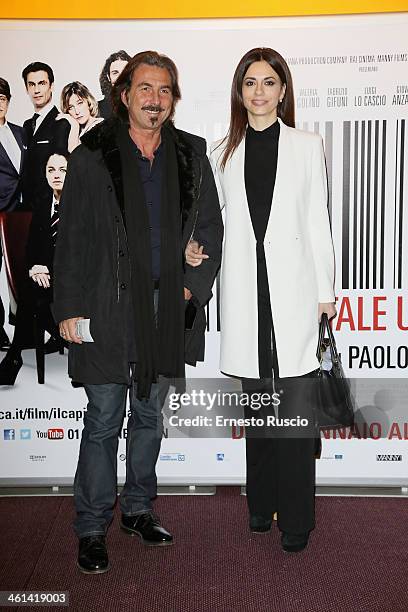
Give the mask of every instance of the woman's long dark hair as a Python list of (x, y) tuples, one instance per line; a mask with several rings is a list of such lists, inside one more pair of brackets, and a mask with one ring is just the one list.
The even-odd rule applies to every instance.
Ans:
[(278, 104), (277, 114), (287, 126), (295, 127), (294, 108), (294, 100), (292, 78), (288, 65), (282, 56), (275, 50), (268, 48), (254, 48), (246, 53), (239, 62), (234, 74), (231, 90), (231, 115), (229, 128), (226, 136), (222, 143), (225, 147), (221, 163), (221, 168), (224, 169), (228, 160), (233, 154), (241, 142), (245, 135), (248, 120), (247, 111), (243, 103), (242, 94), (242, 86), (245, 75), (248, 69), (252, 63), (260, 61), (266, 61), (278, 75), (282, 84), (286, 85), (285, 94), (282, 103)]

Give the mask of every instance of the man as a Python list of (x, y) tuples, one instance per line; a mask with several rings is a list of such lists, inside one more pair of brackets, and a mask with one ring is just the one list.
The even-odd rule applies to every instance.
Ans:
[(21, 186), (20, 179), (25, 147), (24, 132), (23, 128), (7, 121), (6, 117), (8, 110), (11, 97), (10, 88), (8, 82), (4, 79), (0, 77), (0, 212), (8, 212), (14, 210), (18, 207), (21, 207)]
[(98, 101), (99, 115), (104, 118), (109, 118), (112, 114), (112, 109), (111, 96), (112, 88), (121, 73), (131, 58), (127, 52), (123, 50), (121, 50), (111, 54), (106, 60), (100, 75), (99, 79), (101, 90), (104, 96), (101, 100)]
[[(21, 184), (20, 180), (24, 154), (25, 145), (23, 128), (7, 121), (6, 118), (9, 106), (11, 95), (9, 84), (4, 78), (0, 78), (0, 212), (9, 212), (22, 207), (21, 196)], [(7, 350), (10, 345), (9, 339), (4, 329), (5, 317), (5, 313), (2, 301), (0, 296), (0, 350)], [(2, 263), (2, 252), (0, 248), (0, 271)]]
[[(66, 118), (56, 121), (59, 111), (52, 103), (54, 75), (50, 66), (41, 62), (33, 62), (24, 68), (22, 75), (28, 94), (32, 102), (35, 111), (32, 117), (24, 122), (23, 126), (27, 147), (22, 175), (22, 189), (24, 206), (25, 210), (33, 210), (38, 202), (44, 201), (50, 195), (50, 189), (46, 180), (45, 171), (46, 162), (53, 150), (67, 150), (70, 126)], [(34, 305), (30, 306), (31, 292), (26, 290), (29, 285), (26, 282), (25, 286), (19, 287), (19, 302), (24, 302), (24, 312), (19, 314), (17, 309), (18, 330), (17, 338), (24, 338), (25, 347), (33, 346), (33, 327)], [(13, 348), (21, 345), (20, 339), (16, 345), (13, 338), (13, 345), (0, 365), (0, 384), (8, 385), (13, 384), (22, 365), (21, 354), (15, 353)], [(46, 347), (46, 353), (55, 352), (59, 348), (56, 338), (51, 338)]]
[[(173, 538), (152, 513), (152, 502), (157, 490), (155, 467), (161, 443), (163, 377), (184, 378), (184, 361), (194, 365), (203, 355), (205, 320), (203, 307), (211, 296), (211, 288), (220, 260), (223, 229), (216, 190), (203, 139), (175, 129), (172, 122), (175, 106), (180, 97), (177, 70), (171, 59), (149, 50), (136, 55), (129, 62), (115, 84), (112, 97), (115, 115), (91, 130), (71, 156), (61, 202), (61, 214), (54, 266), (54, 314), (63, 337), (71, 343), (69, 353), (69, 375), (84, 385), (89, 401), (85, 418), (74, 490), (77, 515), (74, 526), (79, 539), (78, 566), (85, 573), (100, 573), (109, 569), (104, 535), (112, 518), (116, 495), (116, 458), (118, 439), (128, 389), (131, 385), (127, 443), (126, 481), (120, 500), (122, 529), (132, 535), (139, 534), (144, 544), (154, 546), (172, 544)], [(184, 249), (193, 232), (210, 256), (201, 266), (184, 272)], [(197, 312), (191, 331), (185, 331), (185, 300), (192, 300)], [(83, 342), (76, 328), (84, 318), (85, 335), (89, 331), (94, 342)]]
[(53, 151), (58, 150), (67, 150), (70, 125), (66, 119), (56, 120), (59, 113), (57, 107), (53, 105), (52, 100), (54, 77), (52, 67), (42, 62), (33, 62), (24, 68), (22, 75), (27, 91), (34, 108), (34, 113), (32, 117), (24, 122), (23, 127), (25, 131), (28, 147), (23, 176), (23, 196), (24, 202), (34, 209), (35, 201), (48, 197), (49, 189), (45, 176), (45, 170), (46, 162)]

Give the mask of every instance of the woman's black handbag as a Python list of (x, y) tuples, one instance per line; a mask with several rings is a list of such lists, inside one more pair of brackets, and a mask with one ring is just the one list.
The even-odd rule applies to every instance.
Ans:
[[(319, 428), (333, 428), (348, 427), (354, 424), (355, 403), (350, 388), (350, 383), (345, 377), (340, 357), (338, 354), (334, 337), (329, 322), (327, 314), (323, 313), (321, 319), (319, 330), (319, 337), (317, 355), (321, 366), (317, 372), (318, 381), (316, 387), (317, 394), (316, 409), (316, 426)], [(326, 350), (331, 352), (329, 354), (330, 360), (324, 359)], [(324, 365), (331, 361), (331, 369), (324, 369)]]

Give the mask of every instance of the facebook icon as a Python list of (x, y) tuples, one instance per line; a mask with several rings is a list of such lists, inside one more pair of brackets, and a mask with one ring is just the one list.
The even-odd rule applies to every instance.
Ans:
[(15, 440), (15, 429), (5, 429), (3, 430), (4, 434), (4, 440)]

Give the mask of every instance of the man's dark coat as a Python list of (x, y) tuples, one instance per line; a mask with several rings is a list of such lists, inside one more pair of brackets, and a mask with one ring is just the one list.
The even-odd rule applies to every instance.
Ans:
[[(131, 303), (131, 284), (128, 241), (125, 222), (122, 172), (120, 154), (116, 139), (118, 124), (116, 119), (110, 119), (100, 124), (84, 135), (81, 145), (71, 155), (60, 204), (60, 219), (54, 265), (54, 300), (53, 311), (56, 321), (82, 316), (91, 319), (91, 333), (96, 343), (71, 344), (69, 354), (69, 375), (76, 380), (89, 384), (130, 382), (128, 357)], [(182, 223), (182, 237), (180, 241), (180, 261), (184, 260), (184, 253), (187, 242), (193, 234), (210, 257), (198, 267), (185, 266), (184, 285), (192, 291), (195, 303), (199, 306), (193, 329), (186, 332), (186, 362), (193, 365), (204, 356), (205, 315), (203, 307), (211, 297), (211, 287), (220, 262), (223, 230), (218, 198), (212, 171), (206, 156), (206, 147), (204, 139), (168, 126), (162, 128), (164, 140), (176, 154), (175, 166), (165, 158), (166, 202), (180, 208)], [(139, 178), (139, 188), (135, 197), (143, 197), (143, 187)], [(176, 166), (178, 172), (171, 171)]]
[(9, 212), (18, 208), (20, 204), (21, 188), (21, 172), (24, 164), (25, 146), (25, 134), (23, 128), (12, 123), (8, 122), (9, 127), (14, 136), (21, 151), (21, 157), (20, 168), (17, 170), (8, 156), (2, 144), (0, 142), (0, 212)]

